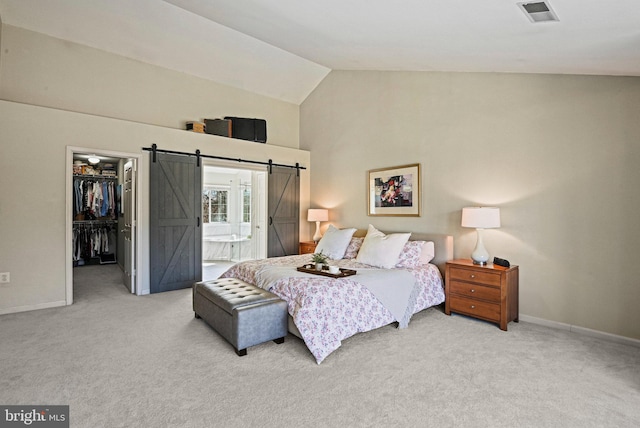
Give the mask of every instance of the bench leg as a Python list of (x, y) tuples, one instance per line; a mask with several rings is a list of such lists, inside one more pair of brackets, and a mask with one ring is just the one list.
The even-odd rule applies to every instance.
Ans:
[(237, 355), (241, 357), (242, 356), (243, 356), (247, 355), (247, 351), (246, 348), (241, 350), (236, 350)]
[(195, 316), (196, 319), (200, 319), (201, 318), (198, 314), (194, 312)]
[(280, 338), (272, 340), (277, 344), (281, 344), (284, 343), (285, 339), (285, 337), (282, 337)]

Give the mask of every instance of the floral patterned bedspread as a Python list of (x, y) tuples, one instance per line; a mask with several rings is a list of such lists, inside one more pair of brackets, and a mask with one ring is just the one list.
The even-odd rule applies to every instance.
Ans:
[[(288, 310), (306, 345), (319, 364), (332, 352), (341, 346), (341, 341), (359, 332), (369, 331), (397, 321), (391, 314), (367, 288), (357, 283), (357, 275), (338, 279), (317, 275), (302, 277), (282, 278), (273, 285), (270, 290), (288, 303)], [(445, 297), (442, 277), (436, 265), (429, 264), (407, 270), (412, 273), (421, 287), (414, 309), (414, 313), (443, 302)], [(234, 277), (255, 285), (255, 273), (264, 265), (297, 267), (309, 263), (311, 257), (307, 254), (241, 262), (231, 267), (220, 277)], [(373, 267), (359, 263), (352, 259), (344, 259), (331, 262), (340, 267), (352, 269)]]

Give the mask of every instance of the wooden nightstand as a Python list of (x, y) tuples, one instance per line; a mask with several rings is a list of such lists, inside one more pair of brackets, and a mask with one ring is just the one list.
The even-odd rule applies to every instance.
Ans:
[(314, 253), (317, 245), (317, 243), (313, 241), (305, 241), (299, 243), (299, 254), (310, 254)]
[(501, 330), (507, 331), (507, 324), (511, 321), (519, 322), (519, 313), (518, 299), (519, 275), (518, 265), (507, 268), (491, 264), (484, 266), (474, 265), (471, 260), (453, 260), (446, 263), (445, 280), (445, 313), (449, 315), (454, 312), (497, 323)]

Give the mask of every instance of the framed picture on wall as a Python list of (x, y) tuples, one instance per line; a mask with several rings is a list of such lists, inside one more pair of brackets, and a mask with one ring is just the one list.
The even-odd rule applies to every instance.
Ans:
[(368, 216), (420, 216), (420, 193), (421, 189), (420, 172), (420, 164), (412, 164), (408, 165), (386, 168), (368, 170)]

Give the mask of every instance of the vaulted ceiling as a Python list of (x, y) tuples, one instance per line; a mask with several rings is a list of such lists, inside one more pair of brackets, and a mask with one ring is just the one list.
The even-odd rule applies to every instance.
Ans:
[(39, 32), (290, 102), (300, 104), (331, 70), (388, 70), (588, 74), (640, 76), (640, 2), (636, 0), (546, 0), (560, 20), (556, 22), (532, 23), (515, 0), (349, 0), (8, 0), (0, 0), (0, 18), (3, 23)]

